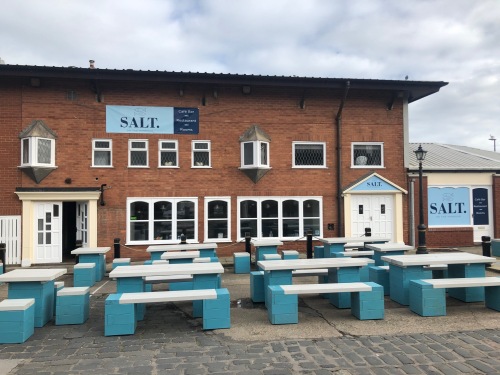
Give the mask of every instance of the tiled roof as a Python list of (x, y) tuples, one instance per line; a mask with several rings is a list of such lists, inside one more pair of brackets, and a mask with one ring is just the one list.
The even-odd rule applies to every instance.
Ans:
[[(421, 143), (422, 148), (427, 151), (426, 157), (422, 164), (423, 170), (432, 171), (490, 171), (500, 173), (500, 153), (464, 146), (453, 145), (433, 143)], [(410, 143), (409, 151), (409, 170), (412, 171), (418, 170), (418, 163), (414, 151), (419, 147), (420, 143)]]

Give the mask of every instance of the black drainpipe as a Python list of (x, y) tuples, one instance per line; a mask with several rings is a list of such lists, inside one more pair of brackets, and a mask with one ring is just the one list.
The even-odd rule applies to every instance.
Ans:
[(343, 219), (342, 190), (342, 171), (341, 167), (342, 163), (342, 148), (341, 143), (342, 113), (343, 109), (347, 96), (350, 86), (350, 81), (346, 81), (344, 92), (336, 118), (337, 132), (337, 200), (338, 210), (337, 208), (338, 216), (338, 237), (343, 236), (344, 232), (343, 223)]

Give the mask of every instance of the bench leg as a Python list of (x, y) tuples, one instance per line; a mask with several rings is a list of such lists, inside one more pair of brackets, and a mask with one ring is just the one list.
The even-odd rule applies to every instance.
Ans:
[(104, 332), (105, 336), (124, 335), (130, 335), (135, 333), (137, 322), (136, 316), (137, 308), (136, 304), (119, 304), (119, 298), (121, 297), (121, 293), (116, 294), (110, 294), (105, 301), (105, 323)]
[(409, 305), (409, 285), (411, 280), (432, 279), (432, 273), (430, 270), (426, 270), (421, 266), (409, 266), (405, 268), (393, 266), (391, 263), (389, 275), (390, 289), (390, 298), (402, 305)]
[(8, 299), (14, 299), (35, 298), (35, 313), (34, 324), (35, 328), (43, 327), (48, 322), (53, 319), (54, 313), (54, 281), (43, 282), (45, 283), (35, 282), (8, 283)]
[(486, 307), (497, 311), (500, 311), (500, 286), (493, 286), (491, 287), (485, 287), (485, 303)]
[(366, 292), (351, 292), (351, 311), (354, 316), (361, 320), (367, 320), (384, 319), (384, 291), (383, 286), (370, 282), (365, 283), (372, 287), (372, 291)]
[[(329, 269), (328, 282), (333, 283), (360, 282), (360, 274), (359, 267), (342, 267), (344, 268), (333, 269)], [(351, 298), (350, 293), (331, 293), (329, 296), (330, 303), (338, 308), (351, 308)]]
[(442, 288), (434, 288), (431, 284), (418, 280), (412, 280), (409, 285), (409, 304), (410, 310), (422, 316), (442, 316), (446, 315), (446, 289)]
[[(463, 265), (465, 264), (454, 265), (450, 264), (448, 267), (448, 278), (462, 278), (485, 277), (485, 268), (484, 264), (477, 264)], [(469, 288), (448, 288), (448, 296), (455, 298), (464, 302), (480, 302), (485, 300), (484, 287), (473, 287)]]
[(271, 323), (276, 325), (285, 324), (298, 324), (298, 295), (294, 294), (290, 295), (285, 295), (283, 289), (277, 285), (272, 285), (268, 287), (269, 300), (268, 311), (268, 318)]
[(267, 308), (270, 301), (270, 295), (269, 291), (267, 287), (271, 285), (292, 285), (292, 270), (279, 270), (277, 271), (272, 271), (264, 272), (264, 280), (265, 302)]
[[(200, 275), (193, 275), (193, 290), (206, 289), (218, 289), (220, 283), (219, 274), (202, 274)], [(199, 318), (203, 316), (203, 300), (199, 300), (197, 301), (193, 301), (193, 317)]]
[(217, 289), (217, 299), (203, 300), (202, 304), (203, 312), (203, 330), (216, 329), (223, 329), (230, 328), (230, 298), (229, 291), (225, 288), (221, 289)]
[(264, 278), (264, 271), (251, 271), (250, 274), (250, 293), (252, 301), (257, 303), (261, 302), (265, 302)]
[[(128, 278), (117, 278), (117, 293), (138, 292), (142, 292), (146, 291), (144, 281), (142, 277), (132, 277)], [(144, 320), (146, 307), (145, 304), (137, 304), (137, 308), (136, 315), (137, 320), (140, 321)]]
[(378, 284), (382, 286), (384, 290), (384, 295), (388, 295), (390, 294), (389, 271), (379, 266), (369, 266), (369, 281)]

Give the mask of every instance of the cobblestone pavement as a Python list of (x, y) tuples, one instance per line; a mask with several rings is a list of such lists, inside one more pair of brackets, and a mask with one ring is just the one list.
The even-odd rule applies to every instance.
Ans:
[(56, 326), (52, 323), (35, 330), (35, 334), (24, 344), (0, 345), (0, 366), (4, 368), (4, 374), (227, 374), (343, 374), (500, 374), (500, 330), (494, 329), (438, 334), (427, 333), (421, 334), (358, 336), (345, 335), (330, 338), (251, 341), (236, 341), (225, 335), (224, 330), (212, 331), (202, 331), (199, 319), (193, 319), (175, 304), (148, 305), (147, 322), (139, 322), (135, 336), (103, 337), (103, 323), (105, 294), (92, 297), (90, 319), (82, 326)]

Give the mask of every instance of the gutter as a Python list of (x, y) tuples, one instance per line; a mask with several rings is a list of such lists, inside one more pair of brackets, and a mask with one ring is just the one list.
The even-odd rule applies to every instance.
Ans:
[(342, 148), (341, 144), (342, 126), (342, 114), (345, 103), (350, 86), (350, 80), (345, 82), (344, 94), (341, 101), (337, 114), (336, 118), (337, 132), (337, 207), (337, 211), (338, 219), (337, 217), (338, 227), (338, 235), (339, 237), (343, 235), (345, 231), (344, 228), (343, 217), (342, 190)]

